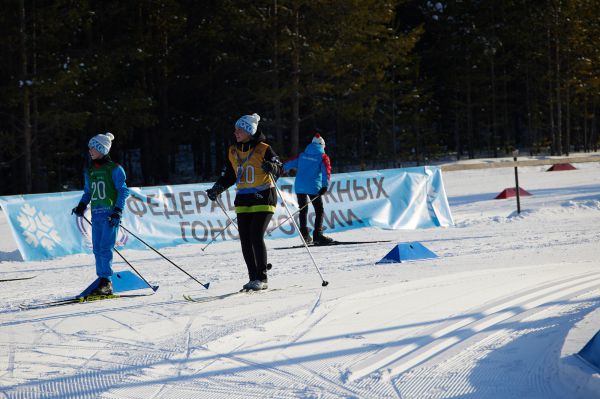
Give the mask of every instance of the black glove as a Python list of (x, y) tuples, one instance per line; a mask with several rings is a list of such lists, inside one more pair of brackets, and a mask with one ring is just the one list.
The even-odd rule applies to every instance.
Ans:
[(73, 207), (71, 214), (74, 214), (80, 217), (82, 217), (87, 207), (87, 205), (81, 202), (74, 208)]
[(277, 170), (277, 166), (275, 163), (264, 160), (261, 166), (263, 170), (264, 171), (269, 174), (274, 174)]
[(322, 187), (318, 192), (319, 197), (320, 196), (323, 196), (327, 191), (328, 188), (326, 187)]
[(115, 207), (112, 214), (108, 217), (108, 222), (111, 227), (117, 227), (120, 225), (120, 221), (122, 213), (121, 209), (117, 207)]
[(225, 189), (224, 187), (217, 183), (215, 183), (212, 188), (211, 188), (206, 191), (207, 195), (210, 200), (215, 201), (217, 198)]

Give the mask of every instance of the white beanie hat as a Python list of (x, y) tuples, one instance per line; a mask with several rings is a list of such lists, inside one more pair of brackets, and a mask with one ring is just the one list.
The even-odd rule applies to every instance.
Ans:
[(312, 140), (312, 143), (320, 144), (321, 146), (325, 147), (325, 140), (321, 137), (319, 133), (316, 133)]
[(106, 134), (99, 134), (90, 139), (88, 146), (89, 148), (93, 148), (103, 155), (107, 155), (109, 153), (114, 135), (108, 131)]
[(251, 115), (245, 115), (238, 119), (235, 125), (236, 128), (240, 128), (244, 130), (249, 134), (253, 136), (256, 134), (257, 130), (258, 123), (260, 120), (260, 116), (255, 113)]

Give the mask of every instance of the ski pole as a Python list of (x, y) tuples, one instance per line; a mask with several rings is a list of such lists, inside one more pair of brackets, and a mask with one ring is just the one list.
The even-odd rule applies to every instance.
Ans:
[[(299, 237), (301, 238), (302, 242), (307, 250), (312, 261), (322, 281), (322, 286), (325, 287), (330, 283), (328, 281), (324, 280), (323, 276), (309, 248), (303, 236), (299, 233)], [(277, 192), (282, 201), (282, 202), (294, 225), (298, 232), (300, 232), (299, 226), (298, 225), (293, 217), (291, 212), (287, 205), (286, 201), (283, 197), (281, 192), (276, 183), (274, 176), (270, 174), (275, 186)]]
[(234, 222), (230, 219), (229, 219), (225, 227), (208, 243), (202, 248), (200, 249), (204, 252), (206, 248), (214, 242), (215, 242), (217, 238), (227, 230), (227, 228)]
[(234, 226), (239, 232), (239, 229), (237, 225), (236, 225), (234, 221), (229, 215), (225, 208), (220, 199), (220, 197), (217, 197), (215, 201), (219, 206), (228, 219), (230, 223), (234, 225)]
[(210, 282), (206, 283), (201, 282), (182, 268), (176, 264), (153, 247), (121, 224), (120, 223), (120, 227), (137, 239), (145, 245), (170, 263), (202, 286), (207, 289), (209, 288)]
[[(114, 250), (121, 258), (138, 276), (155, 292), (156, 292), (159, 287), (160, 286), (153, 286), (136, 270), (133, 266), (121, 253), (116, 247), (113, 247)], [(82, 216), (85, 221), (92, 227), (92, 223), (84, 216)]]
[(270, 237), (271, 233), (284, 224), (291, 218), (294, 217), (304, 209), (321, 195), (317, 195), (315, 198), (311, 199), (309, 197), (309, 201), (299, 209), (292, 214), (292, 216), (289, 216), (284, 220), (268, 231), (267, 232), (266, 234)]

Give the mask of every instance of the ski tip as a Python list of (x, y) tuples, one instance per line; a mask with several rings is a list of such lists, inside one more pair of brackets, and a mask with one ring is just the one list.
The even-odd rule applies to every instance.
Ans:
[(205, 284), (202, 284), (204, 288), (208, 289), (210, 285), (210, 282), (209, 282)]
[(157, 285), (155, 286), (151, 286), (151, 289), (155, 292), (158, 290), (159, 286)]

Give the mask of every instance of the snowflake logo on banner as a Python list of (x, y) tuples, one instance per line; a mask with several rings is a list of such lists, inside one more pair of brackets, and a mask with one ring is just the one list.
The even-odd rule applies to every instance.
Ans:
[(21, 213), (16, 217), (23, 231), (22, 233), (28, 244), (34, 247), (40, 246), (47, 250), (51, 250), (61, 241), (56, 230), (54, 230), (54, 225), (51, 218), (29, 204), (25, 204), (21, 209)]

